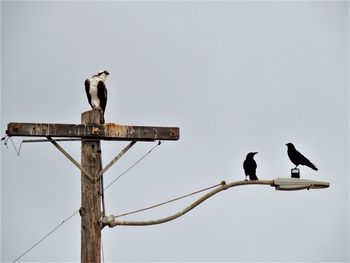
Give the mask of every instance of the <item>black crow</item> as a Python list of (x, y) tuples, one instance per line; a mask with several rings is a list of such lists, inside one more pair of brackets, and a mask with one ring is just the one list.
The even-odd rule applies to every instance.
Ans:
[(257, 165), (254, 159), (253, 159), (255, 154), (257, 154), (257, 152), (251, 152), (249, 153), (248, 153), (244, 162), (243, 161), (243, 166), (245, 173), (245, 180), (247, 180), (247, 176), (249, 176), (250, 180), (258, 180), (257, 176), (256, 175), (256, 171)]
[(287, 152), (290, 159), (292, 163), (296, 165), (296, 167), (299, 165), (305, 165), (316, 171), (319, 169), (304, 156), (298, 151), (296, 149), (292, 143), (287, 143), (286, 145), (288, 148)]

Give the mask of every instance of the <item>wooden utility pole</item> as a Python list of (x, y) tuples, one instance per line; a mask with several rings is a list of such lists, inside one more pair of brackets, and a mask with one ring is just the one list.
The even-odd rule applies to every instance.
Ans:
[[(81, 167), (98, 180), (94, 181), (90, 180), (82, 171), (81, 178), (81, 207), (79, 211), (81, 216), (81, 262), (100, 262), (101, 257), (100, 256), (101, 229), (100, 218), (101, 220), (101, 196), (102, 190), (100, 181), (102, 177), (96, 178), (96, 175), (102, 170), (101, 163), (101, 155), (100, 140), (86, 140), (82, 139), (81, 144)], [(82, 113), (81, 120), (81, 124), (103, 124), (104, 120), (100, 111), (96, 110)]]
[[(50, 142), (81, 170), (81, 207), (79, 211), (81, 216), (81, 262), (90, 262), (97, 263), (101, 261), (100, 251), (102, 222), (101, 201), (103, 193), (103, 186), (100, 184), (103, 179), (103, 174), (128, 150), (138, 141), (175, 140), (179, 140), (179, 128), (175, 127), (130, 126), (111, 123), (104, 124), (104, 119), (100, 110), (93, 110), (82, 113), (81, 118), (81, 124), (32, 123), (9, 123), (6, 132), (8, 136), (46, 137)], [(126, 147), (102, 170), (102, 166), (100, 140), (117, 141), (131, 141), (131, 143)], [(71, 156), (57, 143), (56, 138), (81, 138), (81, 165)]]

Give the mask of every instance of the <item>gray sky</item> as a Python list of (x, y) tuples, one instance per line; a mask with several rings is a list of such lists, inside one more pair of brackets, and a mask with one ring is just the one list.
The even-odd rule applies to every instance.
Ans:
[[(249, 151), (257, 151), (258, 177), (263, 180), (289, 176), (292, 165), (287, 156), (285, 143), (291, 142), (320, 168), (318, 172), (301, 166), (302, 177), (306, 179), (330, 181), (330, 189), (293, 192), (278, 192), (264, 186), (245, 186), (220, 193), (179, 219), (162, 225), (143, 227), (119, 227), (102, 230), (105, 261), (273, 261), (349, 261), (349, 53), (349, 6), (347, 1), (245, 2), (75, 2), (25, 2), (1, 1), (1, 131), (3, 136), (8, 122), (80, 123), (80, 113), (89, 110), (83, 84), (85, 79), (103, 68), (110, 72), (107, 82), (109, 96), (105, 117), (107, 122), (135, 125), (179, 126), (182, 138), (176, 142), (165, 142), (129, 173), (125, 175), (106, 192), (107, 214), (117, 214), (144, 207), (218, 183), (222, 180), (233, 181), (244, 179), (242, 163)], [(80, 172), (50, 144), (24, 144), (19, 158), (12, 147), (1, 146), (1, 261), (11, 261), (80, 207)], [(22, 261), (80, 261), (80, 217), (78, 214), (24, 257)], [(106, 183), (111, 181), (151, 148), (155, 143), (138, 143), (105, 176)], [(153, 219), (175, 213), (194, 200), (198, 196), (167, 206), (124, 219)], [(103, 159), (105, 164), (125, 146), (125, 142), (103, 142)], [(80, 143), (61, 143), (75, 158), (80, 159)], [(13, 138), (17, 146), (23, 138)]]

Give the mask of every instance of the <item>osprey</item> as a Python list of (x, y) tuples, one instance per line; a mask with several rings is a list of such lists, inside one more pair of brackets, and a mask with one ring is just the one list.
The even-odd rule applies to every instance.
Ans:
[(109, 74), (105, 69), (104, 71), (100, 71), (98, 74), (94, 75), (89, 79), (85, 79), (85, 89), (89, 103), (93, 109), (100, 109), (104, 114), (105, 110), (107, 101), (107, 91), (105, 83), (106, 79)]

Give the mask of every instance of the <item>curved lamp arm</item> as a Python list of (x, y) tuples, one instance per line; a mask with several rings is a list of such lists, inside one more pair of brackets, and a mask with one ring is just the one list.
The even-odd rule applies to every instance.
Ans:
[(142, 226), (160, 224), (168, 222), (173, 220), (185, 214), (209, 198), (214, 195), (222, 191), (232, 187), (244, 185), (266, 185), (275, 186), (274, 180), (258, 180), (254, 181), (241, 181), (233, 182), (226, 184), (226, 182), (222, 181), (221, 185), (204, 195), (181, 211), (169, 216), (162, 218), (153, 220), (145, 221), (119, 221), (113, 216), (105, 217), (102, 221), (103, 225), (107, 225), (110, 227), (114, 227), (118, 225), (137, 226)]
[(317, 189), (328, 188), (330, 184), (327, 182), (309, 180), (292, 178), (277, 178), (273, 180), (265, 180), (243, 181), (239, 181), (228, 183), (222, 181), (220, 185), (201, 197), (181, 211), (169, 216), (162, 218), (153, 220), (145, 221), (118, 221), (114, 215), (105, 217), (101, 220), (102, 226), (114, 227), (118, 225), (137, 226), (142, 226), (159, 224), (168, 222), (177, 218), (185, 214), (209, 198), (214, 195), (226, 189), (238, 186), (245, 185), (268, 185), (273, 187), (277, 190), (290, 190)]

